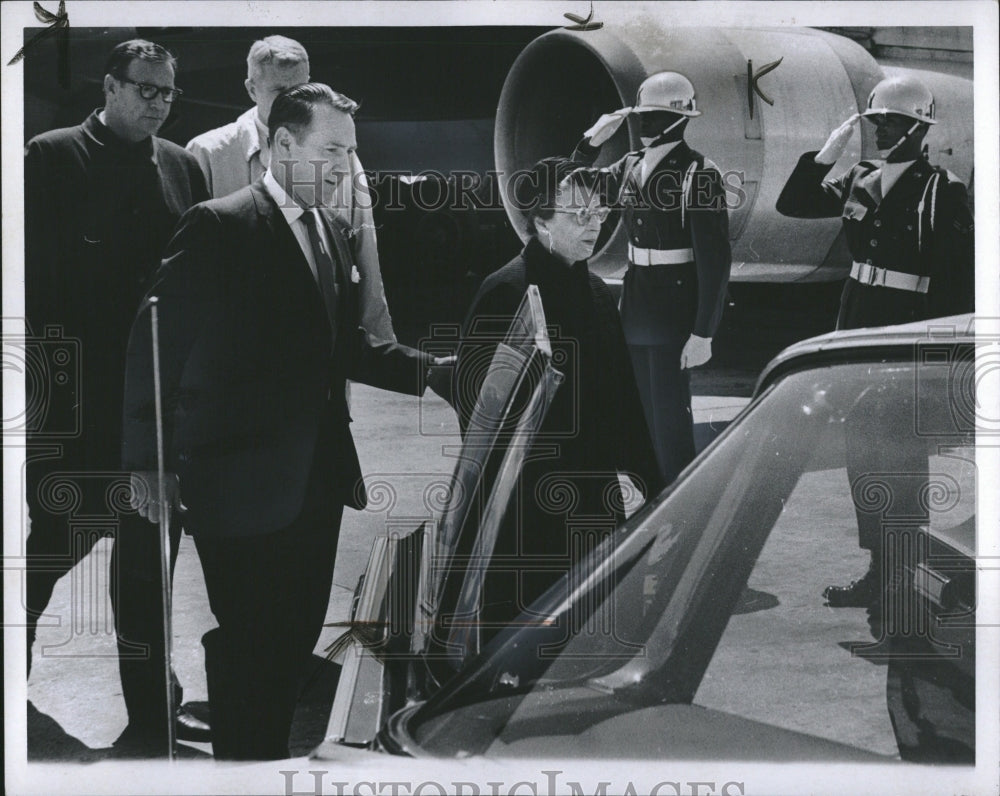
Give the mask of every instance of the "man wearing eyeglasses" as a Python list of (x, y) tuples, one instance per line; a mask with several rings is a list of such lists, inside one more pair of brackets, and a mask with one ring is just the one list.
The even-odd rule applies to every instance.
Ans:
[[(77, 354), (67, 368), (53, 368), (75, 374), (67, 381), (28, 382), (28, 403), (45, 407), (44, 417), (28, 434), (27, 498), (31, 527), (27, 543), (27, 591), (29, 666), (36, 627), (57, 582), (107, 534), (115, 535), (110, 571), (110, 593), (118, 639), (120, 674), (130, 724), (116, 746), (124, 753), (165, 754), (167, 730), (158, 529), (128, 509), (121, 497), (130, 480), (119, 468), (125, 352), (130, 326), (175, 223), (189, 207), (209, 197), (197, 160), (181, 147), (156, 136), (180, 92), (175, 86), (176, 59), (160, 45), (137, 39), (117, 44), (108, 60), (103, 85), (105, 103), (79, 126), (49, 131), (28, 141), (25, 154), (25, 297), (29, 333), (44, 341), (69, 340)], [(180, 528), (172, 539), (175, 556)]]

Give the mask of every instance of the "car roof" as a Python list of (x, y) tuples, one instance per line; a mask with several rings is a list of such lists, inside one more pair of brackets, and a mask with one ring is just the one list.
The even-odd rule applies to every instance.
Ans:
[(802, 367), (865, 360), (893, 349), (910, 349), (918, 343), (941, 343), (972, 344), (975, 339), (975, 323), (973, 314), (969, 313), (898, 325), (837, 331), (800, 341), (784, 349), (765, 367), (758, 379), (754, 392), (755, 397), (779, 377)]

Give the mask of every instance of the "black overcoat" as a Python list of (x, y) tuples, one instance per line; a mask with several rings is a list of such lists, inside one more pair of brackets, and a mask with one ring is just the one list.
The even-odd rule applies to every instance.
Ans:
[[(552, 347), (554, 367), (565, 375), (523, 468), (518, 490), (504, 520), (495, 556), (517, 563), (520, 574), (520, 606), (515, 601), (513, 574), (506, 572), (486, 578), (483, 617), (487, 622), (508, 621), (590, 548), (620, 524), (624, 516), (618, 473), (627, 473), (647, 496), (658, 494), (663, 485), (637, 391), (617, 309), (609, 288), (581, 262), (569, 266), (551, 255), (534, 237), (518, 257), (485, 279), (466, 316), (456, 367), (456, 395), (473, 392), (486, 375), (485, 364), (512, 320), (529, 284), (538, 285)], [(461, 427), (466, 429), (474, 402), (458, 400)]]

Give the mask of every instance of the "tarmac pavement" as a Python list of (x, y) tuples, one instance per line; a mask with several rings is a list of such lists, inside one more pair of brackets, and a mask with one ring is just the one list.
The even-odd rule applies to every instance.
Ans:
[[(332, 676), (321, 664), (327, 648), (344, 630), (335, 624), (348, 619), (353, 591), (366, 565), (374, 536), (393, 531), (408, 532), (441, 512), (440, 497), (451, 475), (460, 439), (455, 413), (443, 400), (429, 391), (420, 399), (353, 384), (352, 393), (353, 431), (369, 493), (368, 509), (344, 512), (326, 626), (316, 646), (317, 692), (304, 700), (307, 710), (329, 710)], [(118, 675), (112, 613), (107, 596), (107, 578), (112, 542), (106, 538), (56, 586), (46, 616), (39, 624), (27, 694), (32, 706), (28, 720), (30, 758), (46, 760), (83, 760), (101, 756), (98, 751), (113, 743), (127, 723)], [(192, 537), (182, 536), (174, 577), (173, 600), (173, 665), (184, 690), (184, 701), (207, 699), (201, 635), (215, 626)], [(699, 397), (694, 398), (696, 420), (720, 428), (742, 408), (747, 399)], [(312, 734), (302, 731), (301, 754), (321, 741), (326, 718), (312, 720)], [(190, 749), (210, 753), (209, 744), (190, 744)]]
[[(406, 533), (441, 511), (441, 497), (450, 477), (460, 442), (456, 417), (447, 403), (429, 391), (420, 399), (353, 384), (352, 427), (369, 493), (368, 509), (344, 512), (326, 626), (315, 649), (316, 670), (293, 729), (292, 753), (303, 754), (322, 740), (337, 670), (322, 660), (328, 646), (344, 631), (335, 625), (348, 619), (353, 591), (366, 565), (374, 536), (393, 531)], [(45, 618), (39, 624), (31, 677), (26, 688), (29, 701), (28, 732), (31, 759), (84, 760), (99, 758), (125, 727), (126, 715), (118, 677), (112, 615), (107, 595), (107, 572), (112, 541), (105, 539), (67, 576), (58, 583)], [(713, 363), (692, 373), (697, 442), (701, 448), (745, 405), (761, 367), (785, 344), (827, 329), (826, 312), (817, 314), (816, 307), (828, 305), (833, 289), (826, 285), (790, 293), (787, 288), (772, 286), (741, 286), (717, 338)], [(183, 536), (174, 576), (174, 668), (183, 686), (185, 701), (207, 699), (201, 635), (214, 626), (192, 538)], [(209, 744), (186, 745), (185, 755), (208, 755)], [(786, 295), (810, 297), (801, 307), (787, 307)], [(775, 302), (784, 305), (785, 322), (775, 322)]]

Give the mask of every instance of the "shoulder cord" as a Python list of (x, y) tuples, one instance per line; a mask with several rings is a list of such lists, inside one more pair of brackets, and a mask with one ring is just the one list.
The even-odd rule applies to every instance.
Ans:
[(681, 218), (681, 223), (682, 229), (685, 225), (685, 213), (690, 187), (693, 180), (693, 174), (697, 167), (697, 161), (693, 161), (686, 170), (683, 180), (682, 185)]
[(629, 182), (633, 182), (637, 192), (640, 187), (634, 175), (636, 167), (641, 161), (641, 156), (634, 153), (629, 153), (626, 157), (626, 163), (622, 171), (624, 176), (620, 183), (616, 199), (616, 203), (620, 205), (627, 186)]
[(930, 211), (929, 222), (931, 234), (933, 233), (935, 216), (937, 187), (940, 180), (940, 172), (935, 172), (928, 181), (923, 192), (922, 196), (917, 208), (918, 248), (919, 253), (922, 249), (922, 223), (925, 205), (929, 192), (930, 194)]

